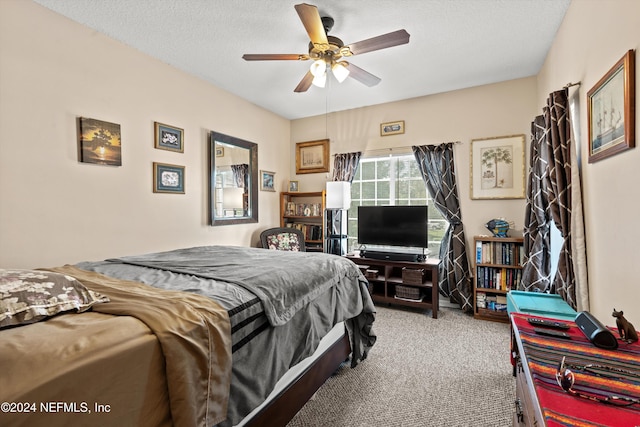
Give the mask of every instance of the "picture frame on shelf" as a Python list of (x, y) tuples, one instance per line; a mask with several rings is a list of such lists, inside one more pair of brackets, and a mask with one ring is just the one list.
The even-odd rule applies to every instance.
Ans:
[(471, 199), (519, 199), (525, 197), (525, 134), (476, 139), (471, 140), (470, 185), (470, 191)]
[(260, 191), (268, 191), (275, 192), (275, 172), (266, 171), (264, 170), (260, 170)]
[(304, 174), (329, 172), (329, 139), (296, 143), (296, 174)]
[(635, 147), (635, 50), (629, 50), (593, 87), (587, 94), (587, 103), (589, 140), (589, 155), (588, 162), (592, 163)]
[(185, 166), (182, 166), (157, 162), (153, 162), (153, 193), (160, 193), (185, 194)]
[(297, 181), (289, 181), (289, 192), (298, 192), (299, 190), (299, 182)]
[(184, 151), (184, 130), (180, 128), (157, 122), (154, 122), (154, 148), (159, 149), (183, 153)]
[(79, 162), (113, 166), (122, 166), (121, 145), (121, 128), (120, 124), (113, 123), (95, 119), (83, 117), (77, 118), (79, 150)]
[(405, 124), (404, 120), (399, 120), (401, 121), (388, 122), (380, 124), (380, 136), (386, 136), (400, 134), (405, 134)]

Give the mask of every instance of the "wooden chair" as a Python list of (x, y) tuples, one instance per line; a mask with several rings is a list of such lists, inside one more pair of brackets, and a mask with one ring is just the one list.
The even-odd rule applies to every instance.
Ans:
[(295, 228), (285, 227), (277, 227), (275, 228), (267, 229), (260, 234), (261, 243), (263, 248), (267, 249), (287, 251), (306, 251), (304, 235), (301, 230)]

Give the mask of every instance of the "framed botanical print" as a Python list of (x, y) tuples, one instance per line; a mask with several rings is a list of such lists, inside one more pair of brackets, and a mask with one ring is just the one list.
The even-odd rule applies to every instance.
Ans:
[(525, 168), (524, 164), (525, 158), (525, 135), (513, 135), (471, 140), (471, 199), (516, 199), (525, 197)]

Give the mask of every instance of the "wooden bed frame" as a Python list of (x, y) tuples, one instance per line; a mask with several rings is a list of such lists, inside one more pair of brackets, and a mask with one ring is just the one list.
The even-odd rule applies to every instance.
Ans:
[(335, 342), (319, 356), (317, 360), (306, 369), (284, 389), (266, 406), (253, 417), (245, 426), (250, 427), (284, 427), (299, 411), (314, 394), (348, 357), (351, 351), (348, 335), (346, 331), (341, 339)]

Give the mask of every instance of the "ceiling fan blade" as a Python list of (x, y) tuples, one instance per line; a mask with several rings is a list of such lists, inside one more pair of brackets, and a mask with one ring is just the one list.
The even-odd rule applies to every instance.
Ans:
[(408, 43), (410, 36), (404, 29), (400, 30), (375, 37), (351, 44), (348, 47), (352, 54), (355, 55), (391, 47)]
[(320, 15), (316, 6), (303, 3), (294, 6), (308, 34), (310, 39), (313, 44), (328, 44), (328, 40), (324, 28)]
[(314, 76), (313, 75), (309, 70), (294, 90), (294, 92), (306, 92), (312, 84)]
[(247, 61), (252, 61), (275, 60), (305, 60), (309, 59), (309, 56), (305, 54), (244, 54), (242, 58)]
[(369, 87), (377, 85), (381, 80), (380, 78), (348, 62), (347, 68), (349, 69), (349, 76), (355, 79)]

